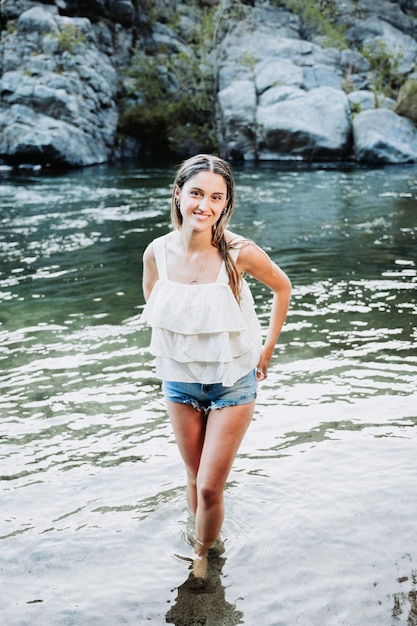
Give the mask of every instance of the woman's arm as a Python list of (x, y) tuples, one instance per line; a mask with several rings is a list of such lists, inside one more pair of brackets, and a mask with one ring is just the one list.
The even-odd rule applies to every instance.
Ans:
[(143, 257), (143, 274), (142, 285), (145, 301), (147, 301), (155, 284), (158, 279), (158, 274), (154, 252), (153, 247), (153, 241), (147, 247), (144, 252)]
[(289, 305), (291, 292), (291, 283), (288, 277), (270, 258), (262, 249), (252, 242), (242, 244), (237, 261), (237, 266), (240, 272), (245, 272), (270, 288), (273, 293), (273, 298), (268, 329), (267, 334), (258, 365), (258, 369), (261, 369), (265, 378), (277, 342), (286, 317)]

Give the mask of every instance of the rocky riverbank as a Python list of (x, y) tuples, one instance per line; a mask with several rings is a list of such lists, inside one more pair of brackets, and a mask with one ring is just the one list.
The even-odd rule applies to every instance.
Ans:
[(417, 70), (417, 2), (404, 0), (313, 0), (277, 0), (248, 2), (205, 0), (197, 2), (134, 2), (130, 0), (58, 0), (47, 2), (24, 0), (3, 0), (1, 4), (0, 85), (0, 159), (5, 165), (36, 164), (54, 167), (79, 167), (127, 157), (151, 158), (165, 154), (185, 155), (203, 150), (217, 151), (231, 160), (264, 160), (297, 159), (312, 161), (347, 160), (369, 163), (404, 163), (417, 161)]

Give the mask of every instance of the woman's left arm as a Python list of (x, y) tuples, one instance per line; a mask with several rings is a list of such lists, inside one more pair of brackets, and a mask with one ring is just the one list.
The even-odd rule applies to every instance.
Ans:
[(252, 242), (249, 242), (241, 247), (239, 254), (237, 264), (239, 271), (247, 273), (267, 286), (273, 293), (273, 298), (269, 324), (267, 334), (258, 365), (258, 369), (262, 371), (263, 377), (267, 377), (267, 371), (277, 342), (286, 317), (289, 305), (291, 292), (291, 283), (288, 277), (270, 258), (262, 249)]

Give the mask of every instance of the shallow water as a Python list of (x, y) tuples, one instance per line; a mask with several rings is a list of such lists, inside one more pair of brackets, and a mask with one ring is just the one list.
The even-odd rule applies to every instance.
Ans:
[[(294, 287), (292, 305), (268, 379), (260, 387), (255, 417), (236, 460), (226, 489), (225, 553), (212, 559), (206, 587), (196, 589), (190, 576), (186, 539), (185, 477), (148, 352), (149, 332), (137, 324), (143, 302), (140, 288), (142, 252), (148, 241), (169, 229), (169, 199), (173, 168), (144, 169), (130, 165), (97, 167), (58, 176), (0, 177), (0, 350), (1, 478), (0, 521), (1, 623), (10, 626), (79, 626), (160, 624), (226, 626), (243, 623), (249, 626), (392, 626), (417, 624), (416, 499), (417, 349), (416, 312), (417, 166), (383, 168), (248, 166), (237, 168), (238, 200), (233, 229), (258, 241), (291, 277)], [(262, 323), (266, 322), (269, 297), (264, 287), (252, 285)]]

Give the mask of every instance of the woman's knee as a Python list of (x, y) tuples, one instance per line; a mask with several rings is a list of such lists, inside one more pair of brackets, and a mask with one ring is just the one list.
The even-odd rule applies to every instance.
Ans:
[(198, 501), (206, 507), (210, 508), (219, 504), (223, 501), (223, 488), (216, 485), (205, 482), (206, 483), (197, 484)]

